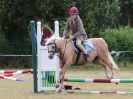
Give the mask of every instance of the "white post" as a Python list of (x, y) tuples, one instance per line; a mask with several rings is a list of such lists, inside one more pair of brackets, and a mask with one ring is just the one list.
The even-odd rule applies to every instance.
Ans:
[(41, 22), (37, 22), (37, 45), (38, 47), (42, 45), (40, 45), (41, 37)]
[[(48, 56), (48, 48), (47, 46), (43, 46), (40, 44), (42, 35), (41, 28), (41, 22), (37, 22), (37, 70), (38, 68), (37, 72), (38, 71), (37, 75), (38, 81), (37, 80), (38, 84), (38, 92), (51, 90), (55, 90), (55, 85), (57, 81), (59, 73), (59, 62), (60, 64), (58, 56), (54, 56), (54, 59), (49, 59)], [(57, 21), (55, 21), (55, 37), (58, 38), (59, 36), (59, 22)]]
[(41, 75), (40, 71), (41, 69), (40, 64), (41, 66), (40, 61), (40, 55), (41, 43), (40, 45), (41, 37), (41, 22), (37, 22), (37, 68), (38, 74), (37, 72), (38, 83), (37, 88), (38, 86), (38, 92), (41, 91), (41, 83), (40, 85), (41, 81), (40, 78), (41, 80)]
[[(60, 37), (59, 34), (59, 21), (56, 20), (54, 23), (55, 28), (54, 35), (57, 39), (58, 38)], [(55, 58), (55, 59), (57, 63), (56, 68), (56, 76), (57, 74), (56, 79), (58, 80), (60, 68), (60, 63), (59, 65), (60, 62), (58, 57)]]
[(56, 20), (54, 26), (55, 24), (55, 33), (54, 34), (56, 38), (59, 38), (59, 22), (57, 21)]

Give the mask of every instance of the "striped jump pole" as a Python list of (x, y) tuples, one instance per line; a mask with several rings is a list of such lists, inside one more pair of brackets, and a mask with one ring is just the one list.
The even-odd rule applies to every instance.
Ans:
[(123, 91), (94, 91), (80, 90), (67, 90), (64, 92), (69, 93), (78, 93), (91, 94), (133, 94), (133, 92)]
[(2, 74), (6, 73), (10, 73), (17, 72), (17, 70), (0, 70), (1, 75)]
[(68, 82), (81, 82), (94, 83), (133, 83), (133, 79), (100, 79), (86, 78), (65, 78), (65, 81)]
[(10, 77), (0, 75), (0, 79), (12, 80), (17, 81), (21, 81), (21, 82), (25, 80), (21, 79), (12, 77)]
[(26, 69), (28, 70), (17, 71), (13, 73), (8, 73), (2, 75), (4, 76), (13, 76), (19, 74), (23, 74), (27, 73), (32, 72), (32, 69)]
[(8, 73), (21, 72), (23, 73), (21, 74), (26, 73), (33, 72), (33, 70), (31, 69), (28, 69), (24, 70), (0, 70), (0, 72), (1, 74)]

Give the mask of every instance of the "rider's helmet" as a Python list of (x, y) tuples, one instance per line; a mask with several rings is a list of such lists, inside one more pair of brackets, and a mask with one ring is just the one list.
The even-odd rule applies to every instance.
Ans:
[(71, 7), (69, 10), (70, 15), (77, 15), (78, 13), (78, 9), (75, 7)]

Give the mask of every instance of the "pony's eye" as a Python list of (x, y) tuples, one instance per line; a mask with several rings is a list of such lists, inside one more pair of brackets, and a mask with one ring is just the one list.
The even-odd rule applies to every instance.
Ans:
[(53, 49), (56, 47), (52, 46), (52, 50)]

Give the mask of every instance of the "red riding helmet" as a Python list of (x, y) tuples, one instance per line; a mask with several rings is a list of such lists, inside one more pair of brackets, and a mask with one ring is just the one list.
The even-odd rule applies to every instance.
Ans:
[(72, 15), (74, 15), (78, 14), (78, 9), (76, 7), (72, 7), (69, 9), (69, 13)]

